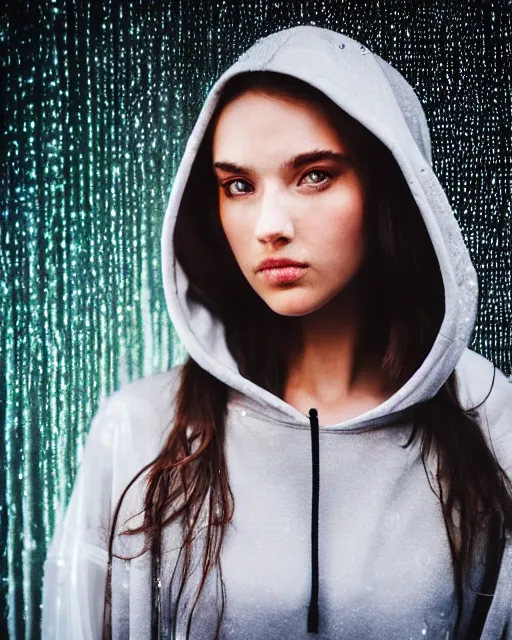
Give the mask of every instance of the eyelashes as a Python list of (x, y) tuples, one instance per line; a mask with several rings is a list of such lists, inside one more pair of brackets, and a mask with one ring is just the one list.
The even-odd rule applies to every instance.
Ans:
[[(321, 176), (321, 179), (308, 184), (315, 191), (319, 191), (325, 189), (328, 185), (333, 177), (333, 174), (325, 170), (311, 170), (302, 176), (301, 182), (309, 176), (316, 174)], [(237, 184), (250, 185), (245, 179), (237, 178), (228, 181), (219, 185), (223, 191), (227, 198), (232, 198), (240, 197), (248, 194), (252, 191), (245, 191), (231, 192), (231, 186)]]
[(231, 198), (236, 197), (247, 194), (247, 192), (239, 192), (236, 194), (232, 193), (230, 190), (231, 185), (239, 183), (240, 184), (248, 184), (246, 180), (240, 179), (234, 179), (236, 180), (231, 180), (227, 182), (220, 185), (224, 192), (227, 197)]
[(331, 178), (332, 174), (324, 170), (311, 170), (306, 175), (305, 173), (304, 178), (313, 174), (318, 174), (322, 176), (324, 176), (322, 180), (318, 181), (314, 181), (312, 184), (313, 186), (318, 185), (323, 185), (327, 179)]

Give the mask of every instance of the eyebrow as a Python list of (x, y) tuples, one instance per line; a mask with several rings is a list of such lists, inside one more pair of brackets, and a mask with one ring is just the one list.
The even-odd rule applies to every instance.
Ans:
[[(318, 149), (298, 154), (280, 164), (279, 170), (297, 169), (315, 162), (326, 160), (333, 160), (339, 162), (345, 162), (349, 160), (348, 156), (326, 149)], [(216, 168), (227, 172), (248, 175), (255, 170), (251, 167), (244, 167), (230, 162), (222, 161), (217, 161), (212, 165)]]

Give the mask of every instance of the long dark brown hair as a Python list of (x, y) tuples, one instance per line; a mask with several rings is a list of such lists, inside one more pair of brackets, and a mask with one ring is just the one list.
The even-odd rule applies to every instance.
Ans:
[[(326, 95), (296, 78), (271, 72), (247, 72), (231, 78), (225, 86), (193, 164), (177, 218), (174, 236), (175, 254), (189, 281), (190, 294), (223, 321), (229, 350), (237, 362), (241, 375), (282, 399), (289, 365), (302, 347), (298, 318), (281, 316), (271, 311), (246, 281), (235, 259), (219, 222), (217, 187), (212, 167), (212, 141), (215, 124), (223, 106), (250, 88), (318, 105), (330, 116), (355, 156), (368, 196), (364, 221), (368, 255), (360, 276), (365, 293), (364, 336), (380, 358), (383, 372), (398, 388), (419, 368), (431, 349), (444, 316), (444, 289), (438, 261), (419, 210), (398, 165), (389, 149), (360, 123), (338, 107)], [(109, 544), (109, 568), (105, 612), (105, 636), (109, 635), (109, 598), (113, 543), (119, 510), (128, 489), (142, 474), (147, 474), (142, 526), (122, 531), (121, 535), (145, 534), (145, 552), (149, 552), (157, 568), (165, 526), (176, 521), (183, 527), (183, 566), (180, 591), (172, 613), (175, 626), (180, 598), (189, 575), (192, 543), (200, 514), (206, 508), (208, 516), (201, 580), (187, 624), (190, 632), (192, 615), (209, 572), (216, 565), (222, 577), (220, 557), (226, 526), (232, 521), (234, 506), (224, 449), (228, 387), (189, 358), (183, 366), (175, 404), (175, 416), (158, 457), (140, 471), (126, 488), (115, 510)], [(407, 447), (419, 440), (424, 464), (435, 462), (436, 481), (430, 485), (439, 498), (451, 552), (458, 609), (456, 628), (458, 633), (464, 602), (463, 591), (474, 559), (475, 541), (483, 529), (489, 531), (489, 522), (498, 521), (500, 529), (511, 527), (512, 497), (510, 482), (487, 445), (478, 420), (477, 406), (465, 411), (458, 398), (455, 373), (453, 371), (436, 396), (412, 407), (413, 431)], [(220, 613), (214, 637), (219, 639), (226, 595), (222, 584)]]

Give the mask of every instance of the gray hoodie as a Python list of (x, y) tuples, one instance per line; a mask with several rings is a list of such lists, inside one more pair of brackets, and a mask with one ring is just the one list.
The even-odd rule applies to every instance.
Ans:
[[(310, 637), (351, 640), (452, 638), (456, 610), (450, 551), (439, 503), (430, 486), (418, 445), (403, 448), (411, 432), (407, 409), (434, 396), (455, 368), (463, 407), (475, 406), (485, 398), (494, 380), (493, 391), (478, 410), (482, 428), (502, 467), (512, 475), (512, 388), (505, 376), (486, 359), (467, 348), (475, 320), (478, 294), (476, 275), (450, 205), (432, 169), (429, 133), (421, 104), (404, 78), (385, 61), (345, 35), (309, 25), (286, 29), (259, 40), (217, 80), (208, 95), (187, 144), (172, 189), (163, 225), (162, 254), (165, 295), (172, 323), (187, 351), (199, 365), (229, 386), (226, 443), (228, 471), (235, 502), (233, 525), (227, 528), (221, 557), (226, 603), (220, 637), (236, 640), (300, 639)], [(188, 280), (174, 256), (172, 239), (176, 217), (195, 155), (225, 82), (233, 75), (250, 70), (271, 70), (295, 76), (316, 87), (378, 137), (391, 150), (406, 179), (425, 222), (440, 265), (445, 291), (445, 314), (439, 333), (424, 363), (394, 395), (374, 409), (337, 424), (318, 423), (277, 397), (242, 376), (226, 344), (223, 325), (203, 305), (187, 296)], [(107, 532), (118, 499), (133, 475), (155, 458), (171, 425), (181, 364), (170, 370), (130, 383), (102, 401), (92, 423), (66, 517), (56, 530), (45, 564), (42, 629), (44, 638), (83, 640), (101, 637), (107, 561)], [(145, 554), (131, 560), (114, 559), (112, 570), (112, 606), (114, 640), (151, 638), (152, 599), (151, 559)], [(495, 592), (482, 635), (483, 640), (512, 639), (512, 543), (507, 537)], [(181, 535), (177, 524), (166, 528), (159, 583), (160, 638), (171, 637), (170, 604), (177, 594), (170, 578), (180, 562)], [(196, 640), (213, 638), (217, 617), (218, 573), (212, 572), (193, 615), (189, 638)], [(144, 475), (125, 496), (119, 522), (141, 523)], [(114, 552), (130, 557), (142, 550), (142, 538), (122, 536), (115, 539)], [(469, 612), (483, 581), (480, 565), (466, 594)], [(178, 615), (176, 638), (186, 638), (188, 609)], [(196, 586), (200, 570), (194, 572), (184, 602)], [(308, 633), (308, 614), (319, 618)], [(469, 622), (467, 613), (462, 623), (463, 636)], [(313, 549), (312, 530), (319, 540)]]

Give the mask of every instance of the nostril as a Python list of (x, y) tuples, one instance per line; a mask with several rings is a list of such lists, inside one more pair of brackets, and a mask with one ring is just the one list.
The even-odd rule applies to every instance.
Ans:
[(258, 240), (263, 244), (281, 242), (285, 244), (289, 243), (291, 238), (284, 234), (278, 232), (276, 233), (269, 233), (261, 235), (258, 235)]

